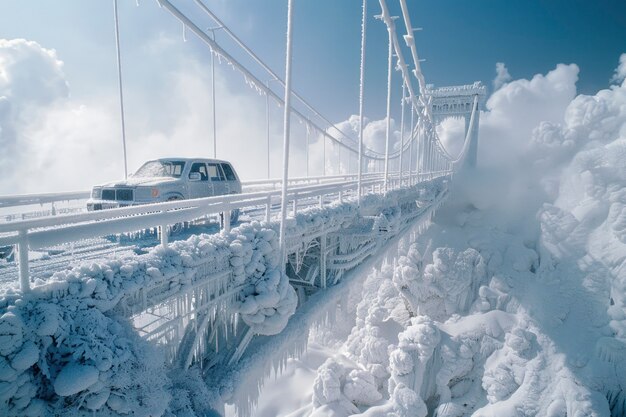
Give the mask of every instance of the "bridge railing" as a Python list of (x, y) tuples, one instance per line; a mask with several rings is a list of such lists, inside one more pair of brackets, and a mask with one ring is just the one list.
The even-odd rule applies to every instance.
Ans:
[[(271, 208), (280, 198), (280, 190), (262, 191), (143, 205), (125, 207), (107, 210), (46, 217), (0, 224), (0, 246), (16, 245), (18, 257), (20, 284), (23, 291), (30, 291), (29, 270), (29, 249), (34, 250), (56, 245), (120, 233), (127, 233), (157, 227), (160, 231), (161, 245), (168, 245), (168, 227), (177, 223), (190, 221), (210, 215), (223, 214), (223, 228), (230, 231), (230, 214), (232, 210), (265, 206), (265, 219), (269, 221), (271, 217)], [(346, 193), (354, 193), (357, 188), (357, 181), (338, 181), (290, 188), (285, 204), (291, 204), (293, 213), (297, 212), (298, 202), (307, 199), (318, 199), (320, 205), (324, 204), (329, 195), (334, 200), (341, 200)], [(371, 192), (381, 192), (384, 179), (379, 175), (373, 175), (363, 181), (363, 186)], [(391, 178), (390, 185), (394, 187), (400, 186), (399, 175)], [(340, 180), (354, 176), (336, 176)]]
[[(86, 207), (75, 206), (82, 201), (89, 199), (91, 195), (91, 191), (73, 191), (67, 192), (0, 196), (0, 211), (14, 208), (18, 211), (5, 211), (0, 217), (7, 222), (67, 213), (85, 211)], [(321, 184), (331, 182), (357, 180), (357, 174), (345, 174), (341, 175), (334, 175), (291, 178), (288, 182), (289, 186), (312, 184)], [(281, 182), (280, 178), (241, 181), (244, 192), (249, 191), (273, 189), (279, 189)], [(374, 178), (383, 175), (379, 173), (364, 174), (364, 178)], [(39, 204), (40, 209), (16, 209)], [(72, 207), (61, 207), (61, 203), (75, 202)]]

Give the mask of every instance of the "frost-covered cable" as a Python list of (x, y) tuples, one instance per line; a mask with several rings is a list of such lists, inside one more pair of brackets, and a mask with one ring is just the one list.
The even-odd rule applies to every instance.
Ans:
[(395, 25), (389, 15), (389, 12), (385, 0), (379, 0), (381, 5), (382, 13), (382, 19), (392, 33), (392, 38), (395, 52), (398, 59), (398, 66), (407, 85), (412, 102), (419, 110), (421, 115), (425, 122), (424, 127), (428, 136), (437, 143), (436, 150), (441, 153), (443, 157), (452, 160), (454, 159), (445, 149), (441, 144), (433, 124), (430, 102), (429, 98), (425, 96), (425, 81), (419, 63), (414, 42), (413, 31), (408, 14), (408, 10), (405, 3), (403, 9), (404, 20), (407, 27), (407, 35), (404, 36), (404, 40), (411, 49), (412, 54), (415, 66), (414, 74), (418, 80), (420, 88), (419, 100), (412, 87), (406, 63), (395, 32)]
[(308, 178), (309, 174), (309, 152), (310, 132), (310, 128), (308, 122), (306, 125), (306, 175)]
[[(225, 58), (232, 66), (240, 71), (249, 83), (253, 84), (258, 90), (270, 95), (280, 106), (284, 105), (284, 100), (262, 82), (262, 81), (231, 55), (222, 48), (191, 20), (168, 0), (157, 0), (158, 4), (170, 13), (197, 36), (203, 42), (213, 49), (215, 53)], [(340, 146), (347, 149), (352, 152), (356, 153), (359, 149), (354, 148), (328, 133), (327, 131), (297, 109), (291, 107), (291, 111), (301, 119), (310, 123), (321, 134)], [(372, 149), (368, 148), (365, 150), (370, 153), (370, 158), (380, 160), (384, 159), (384, 155)], [(356, 144), (355, 141), (350, 140)]]
[(417, 160), (418, 158), (417, 165), (418, 163), (417, 170), (418, 178), (420, 178), (420, 175), (424, 173), (424, 158), (423, 160), (424, 152), (424, 135), (425, 135), (422, 121), (418, 118), (418, 141)]
[(120, 47), (119, 24), (117, 0), (114, 0), (114, 15), (115, 27), (116, 49), (117, 61), (119, 93), (120, 105), (121, 127), (123, 147), (124, 166), (125, 180), (128, 176), (127, 157), (125, 127), (123, 91), (122, 75), (121, 58)]
[[(385, 148), (384, 182), (384, 188), (387, 192), (388, 184), (388, 172), (390, 133), (391, 125), (390, 121), (391, 101), (391, 90), (392, 68), (392, 29), (393, 23), (390, 19), (387, 23), (388, 33), (388, 61), (387, 92), (386, 115), (386, 125)], [(381, 0), (382, 4), (383, 0)]]
[(402, 82), (402, 87), (401, 112), (401, 125), (400, 134), (401, 144), (399, 164), (399, 171), (400, 185), (402, 185), (403, 175), (402, 167), (403, 163), (404, 151), (404, 137), (405, 133), (404, 128), (405, 108), (406, 88), (406, 83)]
[(472, 131), (474, 127), (477, 111), (478, 113), (478, 103), (479, 99), (478, 95), (474, 95), (474, 100), (472, 104), (472, 111), (469, 122), (465, 140), (464, 145), (458, 156), (454, 159), (449, 162), (454, 166), (459, 165), (459, 163), (463, 161), (467, 152), (469, 148), (470, 140)]
[(285, 273), (286, 251), (286, 245), (285, 230), (287, 203), (287, 190), (289, 151), (290, 127), (290, 118), (291, 114), (290, 110), (291, 94), (291, 70), (292, 48), (292, 20), (293, 8), (292, 6), (293, 0), (288, 0), (287, 29), (286, 58), (285, 80), (284, 115), (284, 126), (283, 135), (284, 139), (283, 146), (283, 165), (282, 182), (281, 205), (281, 217), (279, 238), (281, 254), (281, 267)]
[[(275, 80), (285, 87), (284, 81), (258, 56), (217, 17), (201, 0), (194, 0), (199, 7), (204, 12), (219, 26), (228, 34), (234, 42), (238, 45)], [(354, 141), (350, 136), (318, 111), (301, 96), (296, 92), (292, 90), (292, 95), (316, 116), (347, 138)]]
[(323, 143), (323, 174), (325, 177), (326, 173), (326, 138), (324, 135), (322, 139)]
[(359, 140), (358, 163), (358, 186), (357, 199), (359, 206), (361, 201), (362, 191), (362, 177), (363, 129), (364, 122), (363, 121), (364, 93), (364, 76), (365, 58), (366, 36), (367, 3), (367, 0), (363, 0), (362, 11), (362, 28), (361, 47), (360, 70), (359, 108)]
[[(266, 94), (266, 118), (267, 152), (267, 178), (270, 179), (270, 110), (269, 95)], [(268, 89), (269, 87), (269, 80), (268, 82)]]
[[(425, 92), (426, 84), (425, 79), (421, 70), (420, 62), (414, 40), (413, 34), (414, 30), (412, 26), (408, 9), (407, 5), (405, 0), (400, 0), (400, 3), (407, 32), (407, 35), (404, 36), (404, 39), (407, 45), (410, 48), (415, 67), (414, 72), (413, 70), (415, 76), (418, 81), (420, 92), (420, 96), (423, 98)], [(429, 112), (429, 108), (426, 106), (426, 111)]]
[[(211, 86), (212, 106), (213, 140), (213, 157), (217, 159), (217, 147), (216, 124), (216, 103), (215, 80), (215, 55), (211, 48)], [(215, 30), (220, 28), (210, 29), (213, 35), (213, 40), (215, 40)]]
[(411, 116), (410, 120), (411, 132), (411, 137), (409, 155), (409, 185), (412, 185), (413, 179), (413, 160), (414, 148), (413, 144), (415, 135), (414, 116), (414, 109), (411, 105)]

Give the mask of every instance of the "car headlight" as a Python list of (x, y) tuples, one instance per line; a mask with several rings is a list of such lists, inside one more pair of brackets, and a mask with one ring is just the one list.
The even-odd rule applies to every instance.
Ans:
[(91, 197), (94, 199), (100, 199), (101, 197), (102, 192), (102, 188), (94, 187), (92, 190)]
[(154, 199), (155, 198), (159, 197), (160, 193), (158, 188), (152, 188), (151, 191), (151, 195)]

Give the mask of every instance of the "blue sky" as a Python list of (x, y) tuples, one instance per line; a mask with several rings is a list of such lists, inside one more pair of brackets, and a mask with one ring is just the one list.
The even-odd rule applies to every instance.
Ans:
[[(505, 63), (513, 79), (527, 78), (553, 70), (558, 63), (575, 63), (580, 67), (578, 92), (590, 94), (607, 87), (621, 53), (626, 52), (626, 1), (538, 0), (476, 1), (446, 0), (428, 1), (408, 0), (413, 25), (424, 29), (415, 35), (426, 80), (438, 86), (463, 84), (481, 80), (491, 89), (497, 61)], [(25, 38), (55, 51), (71, 93), (63, 107), (51, 102), (49, 112), (40, 111), (29, 124), (12, 112), (16, 141), (28, 142), (32, 149), (42, 149), (38, 164), (29, 163), (35, 173), (45, 167), (51, 171), (49, 186), (34, 180), (20, 189), (25, 192), (46, 191), (60, 174), (66, 176), (60, 153), (75, 165), (72, 178), (82, 179), (56, 188), (79, 188), (120, 176), (119, 123), (112, 0), (91, 1), (77, 0), (0, 1), (0, 39)], [(127, 132), (131, 172), (147, 159), (174, 154), (211, 156), (210, 53), (189, 31), (184, 43), (182, 25), (152, 0), (119, 0)], [(331, 120), (340, 123), (358, 112), (361, 0), (295, 0), (293, 88)], [(265, 176), (265, 99), (244, 84), (242, 77), (224, 64), (217, 65), (217, 86), (218, 156), (234, 161), (246, 179)], [(245, 42), (279, 74), (284, 74), (286, 0), (203, 0)], [(374, 122), (385, 117), (387, 46), (386, 25), (373, 17), (381, 12), (378, 1), (369, 0), (366, 69), (365, 115)], [(272, 106), (271, 165), (281, 166), (281, 108)], [(291, 175), (304, 175), (304, 128), (296, 123), (292, 152), (297, 152)], [(200, 27), (213, 27), (212, 21), (200, 13), (191, 0), (171, 0), (174, 4), (191, 13)], [(392, 118), (399, 120), (400, 75), (394, 72)], [(20, 168), (19, 158), (8, 151), (0, 157), (0, 171)], [(35, 61), (18, 69), (24, 79), (35, 67), (45, 83), (45, 69)], [(216, 32), (217, 40), (229, 51), (234, 50), (224, 33)], [(311, 160), (312, 173), (320, 173), (323, 158)], [(392, 14), (401, 15), (397, 0), (387, 0)], [(0, 183), (0, 194), (10, 193), (13, 180)], [(96, 174), (87, 177), (74, 174), (96, 166)], [(376, 125), (371, 136), (380, 146), (380, 125)], [(399, 33), (404, 34), (402, 20), (398, 20)]]
[[(496, 62), (505, 62), (513, 78), (528, 78), (537, 73), (544, 73), (559, 63), (577, 63), (581, 69), (579, 91), (590, 94), (606, 86), (620, 53), (626, 50), (626, 2), (619, 0), (584, 1), (580, 0), (485, 0), (472, 2), (456, 0), (408, 1), (414, 25), (425, 29), (417, 35), (419, 53), (427, 60), (422, 67), (428, 81), (440, 85), (468, 83), (479, 79), (490, 85)], [(47, 0), (3, 1), (0, 5), (0, 38), (8, 39), (21, 37), (39, 42), (42, 46), (57, 49), (74, 96), (114, 88), (115, 77), (112, 10), (111, 1)], [(295, 0), (294, 88), (336, 121), (343, 119), (357, 109), (361, 1)], [(217, 0), (208, 2), (229, 26), (281, 75), (284, 64), (286, 1)], [(163, 68), (145, 68), (140, 57), (142, 48), (154, 37), (164, 34), (182, 39), (180, 24), (157, 6), (155, 1), (142, 0), (138, 8), (133, 0), (119, 0), (125, 70), (131, 83), (134, 74), (142, 73), (144, 88), (150, 88), (146, 73), (158, 71)], [(384, 110), (386, 50), (386, 33), (384, 25), (372, 17), (380, 11), (379, 2), (370, 0), (367, 60), (368, 107), (373, 117), (380, 117)], [(189, 36), (185, 51), (191, 57), (208, 61), (205, 49)], [(389, 1), (389, 7), (399, 15), (396, 1)]]

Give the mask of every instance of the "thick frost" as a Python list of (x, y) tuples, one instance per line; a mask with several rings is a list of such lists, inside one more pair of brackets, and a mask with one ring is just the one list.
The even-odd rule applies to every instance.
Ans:
[[(505, 84), (488, 103), (487, 136), (499, 128), (500, 147), (511, 147), (507, 140), (515, 140), (514, 162), (503, 157), (499, 171), (491, 168), (459, 180), (461, 187), (453, 191), (454, 200), (436, 217), (436, 223), (423, 237), (400, 245), (396, 258), (368, 277), (357, 309), (356, 324), (340, 352), (355, 362), (339, 373), (343, 380), (355, 369), (367, 369), (374, 377), (382, 400), (367, 409), (360, 407), (361, 415), (435, 415), (439, 417), (524, 415), (571, 416), (622, 416), (626, 411), (625, 381), (626, 369), (626, 126), (626, 80), (615, 77), (621, 83), (592, 96), (579, 96), (570, 102), (578, 68), (561, 66), (547, 76)], [(525, 128), (508, 135), (505, 130), (523, 113)], [(553, 107), (545, 111), (540, 105), (527, 113), (522, 109), (541, 99)], [(616, 74), (623, 73), (624, 57)], [(348, 416), (348, 411), (331, 415)], [(313, 404), (316, 411), (324, 408)]]

